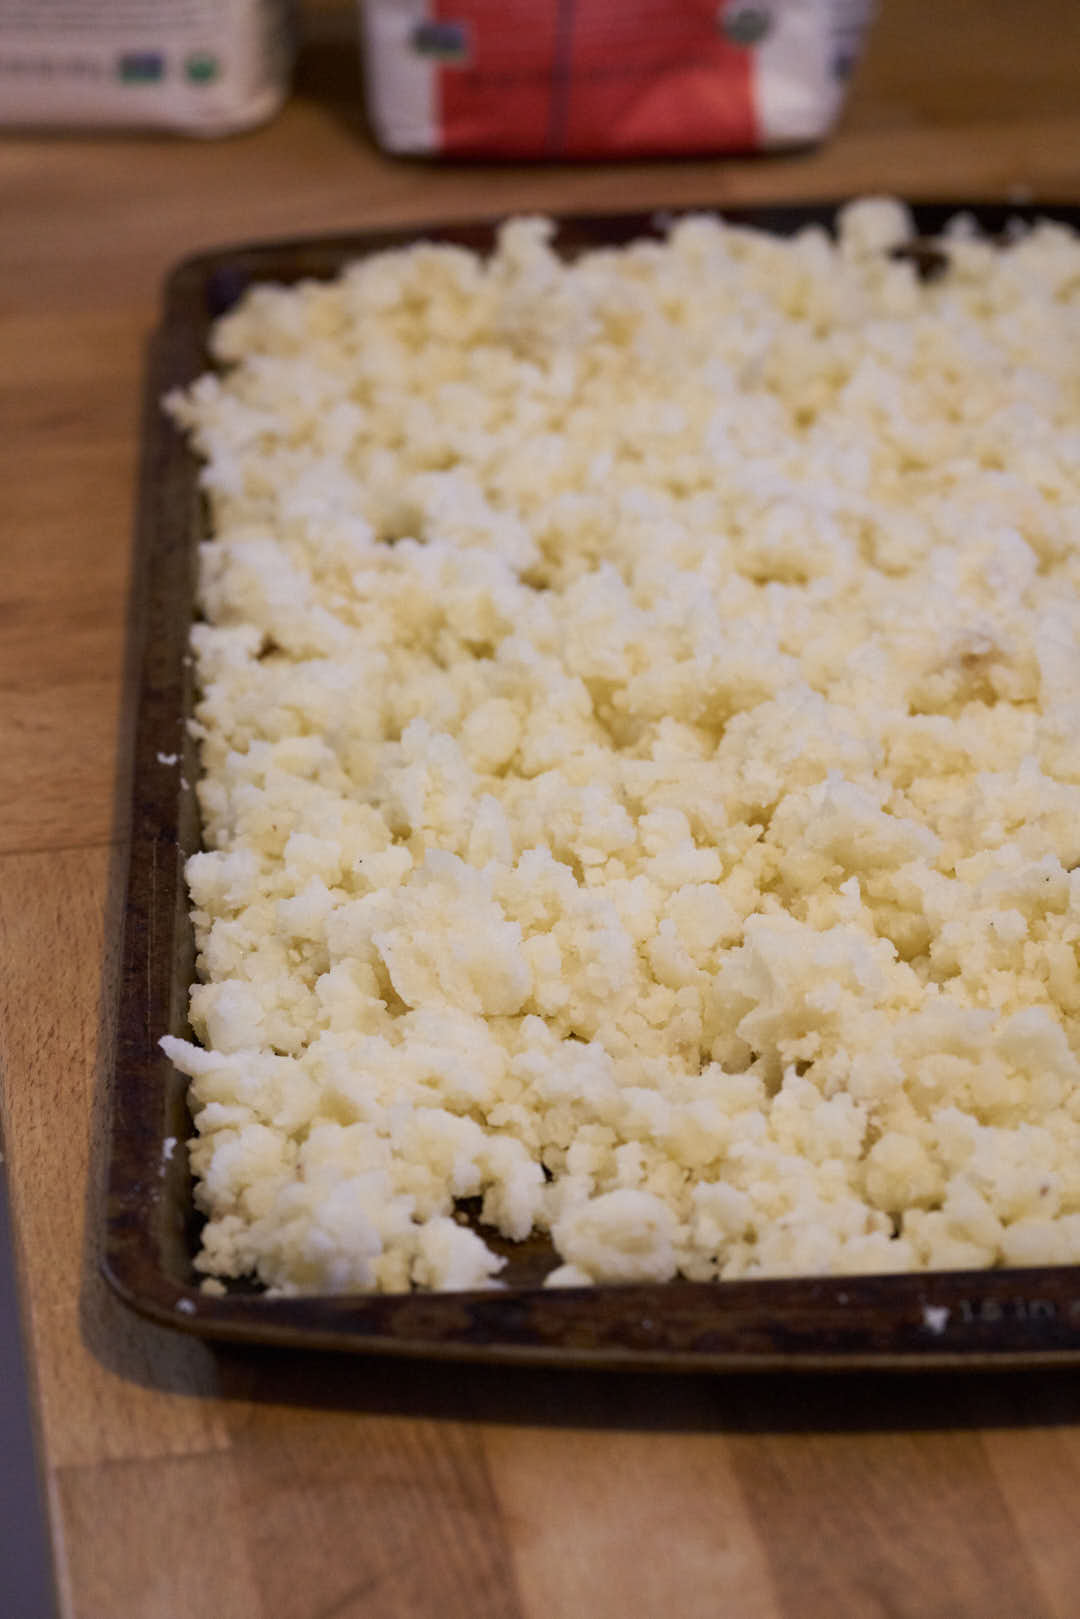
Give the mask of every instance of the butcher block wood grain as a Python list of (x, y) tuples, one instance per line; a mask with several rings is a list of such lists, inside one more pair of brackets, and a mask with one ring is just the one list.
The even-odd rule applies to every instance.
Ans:
[(213, 1349), (137, 1320), (106, 1291), (96, 1272), (103, 1089), (122, 902), (124, 769), (124, 634), (138, 442), (139, 383), (163, 274), (179, 256), (231, 241), (533, 209), (576, 211), (829, 197), (862, 190), (1080, 202), (1080, 11), (1068, 0), (886, 0), (841, 129), (818, 151), (762, 160), (513, 168), (390, 161), (373, 150), (359, 108), (350, 5), (311, 7), (296, 98), (267, 128), (223, 143), (88, 137), (0, 138), (0, 514), (0, 1114), (63, 1619), (884, 1619), (1075, 1619), (1080, 1577), (1080, 1387), (1074, 1375), (748, 1378), (559, 1372)]

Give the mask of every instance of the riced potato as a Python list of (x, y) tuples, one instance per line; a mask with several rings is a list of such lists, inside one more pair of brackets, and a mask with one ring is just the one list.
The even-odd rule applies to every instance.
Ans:
[(198, 1266), (212, 1279), (254, 1273), (277, 1292), (497, 1286), (502, 1260), (454, 1214), (459, 1199), (482, 1199), (482, 1221), (512, 1239), (547, 1230), (559, 1257), (550, 1285), (1080, 1262), (1080, 240), (1050, 222), (993, 246), (958, 219), (945, 237), (946, 274), (927, 282), (891, 250), (912, 232), (901, 205), (868, 199), (845, 210), (837, 242), (815, 228), (786, 240), (692, 216), (654, 240), (561, 263), (544, 220), (511, 221), (490, 261), (444, 245), (382, 253), (350, 266), (336, 283), (256, 288), (215, 329), (216, 373), (168, 402), (202, 459), (215, 536), (202, 549), (197, 655), (205, 847), (187, 865), (200, 962), (189, 1013), (198, 1044), (166, 1037), (164, 1049), (191, 1081), (198, 1205), (208, 1217)]

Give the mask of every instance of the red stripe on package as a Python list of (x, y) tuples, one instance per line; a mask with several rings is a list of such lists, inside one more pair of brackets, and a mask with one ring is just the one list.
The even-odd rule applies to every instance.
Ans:
[(722, 10), (711, 0), (674, 6), (664, 0), (642, 0), (614, 7), (601, 0), (578, 0), (573, 7), (571, 62), (564, 129), (559, 128), (559, 107), (553, 108), (553, 136), (570, 150), (585, 153), (650, 151), (664, 153), (721, 147), (727, 150), (752, 149), (758, 142), (752, 87), (753, 53), (725, 37), (721, 29)]
[(674, 5), (668, 0), (561, 0), (552, 5), (508, 3), (504, 0), (435, 0), (435, 21), (464, 34), (464, 60), (441, 63), (438, 70), (439, 120), (442, 150), (455, 155), (500, 149), (509, 155), (543, 157), (648, 151), (667, 152), (722, 145), (729, 149), (748, 149), (756, 145), (750, 51), (722, 36), (715, 0), (696, 0)]
[(513, 0), (432, 0), (433, 17), (447, 29), (446, 40), (452, 43), (455, 28), (463, 39), (461, 60), (450, 59), (438, 67), (438, 112), (442, 151), (455, 154), (486, 153), (496, 149), (515, 156), (544, 156), (549, 149), (553, 80), (560, 51), (560, 6), (553, 4), (521, 4)]

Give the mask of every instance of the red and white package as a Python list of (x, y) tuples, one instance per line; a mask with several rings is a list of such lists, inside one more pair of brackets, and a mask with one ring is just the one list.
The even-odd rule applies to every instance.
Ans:
[(621, 0), (361, 0), (369, 113), (378, 139), (389, 152), (547, 159), (746, 151), (811, 142), (825, 134), (838, 114), (870, 20), (871, 0)]

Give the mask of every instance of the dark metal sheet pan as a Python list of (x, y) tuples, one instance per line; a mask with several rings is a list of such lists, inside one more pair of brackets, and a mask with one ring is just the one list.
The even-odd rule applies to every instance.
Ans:
[[(251, 1343), (513, 1362), (676, 1369), (1003, 1367), (1080, 1361), (1080, 1267), (827, 1278), (542, 1289), (551, 1250), (537, 1240), (501, 1248), (512, 1257), (498, 1292), (267, 1298), (249, 1287), (214, 1297), (201, 1293), (193, 1266), (198, 1226), (183, 1143), (191, 1132), (185, 1083), (157, 1048), (161, 1033), (187, 1033), (186, 1006), (194, 959), (182, 865), (198, 845), (197, 754), (185, 727), (194, 695), (187, 641), (193, 610), (196, 545), (205, 532), (195, 460), (158, 405), (163, 394), (207, 370), (209, 326), (253, 283), (332, 277), (350, 259), (421, 239), (449, 241), (484, 253), (493, 242), (494, 221), (227, 248), (183, 262), (166, 283), (164, 317), (153, 347), (148, 375), (129, 667), (135, 671), (130, 867), (110, 1105), (104, 1273), (125, 1302), (155, 1320), (207, 1337)], [(915, 207), (918, 232), (931, 239), (957, 211), (969, 212), (991, 234), (1006, 231), (1011, 221), (1050, 217), (1080, 228), (1080, 207), (957, 203)], [(662, 232), (670, 214), (576, 217), (560, 221), (558, 243), (568, 254)], [(786, 234), (810, 223), (832, 223), (835, 204), (724, 211), (728, 220)], [(930, 251), (919, 267), (932, 275), (941, 265)]]

